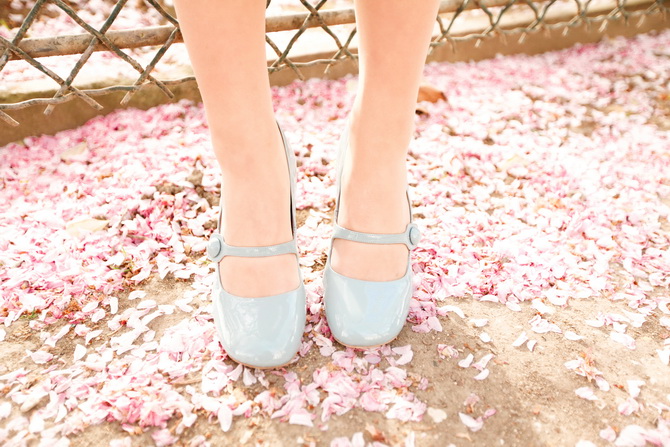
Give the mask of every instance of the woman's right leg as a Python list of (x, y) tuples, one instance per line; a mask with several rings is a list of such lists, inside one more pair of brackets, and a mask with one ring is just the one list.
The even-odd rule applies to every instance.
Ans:
[[(286, 156), (275, 120), (267, 69), (265, 47), (265, 0), (174, 0), (180, 26), (203, 100), (214, 150), (222, 172), (222, 189), (224, 214), (222, 235), (228, 244), (243, 246), (271, 245), (291, 240), (290, 189)], [(258, 258), (225, 257), (221, 262), (221, 279), (224, 289), (234, 295), (246, 297), (267, 296), (293, 290), (299, 286), (298, 267), (293, 254)]]

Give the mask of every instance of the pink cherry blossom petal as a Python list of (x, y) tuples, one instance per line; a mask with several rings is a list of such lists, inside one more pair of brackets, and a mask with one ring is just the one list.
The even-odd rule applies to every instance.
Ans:
[(77, 344), (75, 348), (74, 355), (74, 361), (77, 361), (83, 358), (86, 354), (86, 349), (83, 345), (79, 344)]
[(526, 332), (522, 332), (522, 334), (513, 342), (512, 346), (516, 347), (520, 347), (521, 346), (528, 341), (528, 338)]
[(466, 414), (458, 412), (459, 416), (462, 423), (471, 431), (476, 432), (480, 430), (483, 426), (483, 419), (480, 417), (476, 419)]
[(618, 343), (619, 343), (632, 350), (636, 349), (636, 344), (634, 339), (630, 336), (626, 334), (620, 333), (613, 330), (610, 334), (610, 338)]
[(598, 398), (595, 394), (593, 388), (589, 387), (582, 387), (575, 390), (575, 394), (580, 397), (587, 400), (594, 401), (598, 400)]
[(458, 362), (458, 366), (462, 368), (468, 368), (471, 364), (474, 359), (474, 355), (471, 353), (470, 353), (462, 360)]
[(609, 442), (613, 442), (615, 441), (617, 436), (616, 432), (611, 426), (607, 426), (607, 427), (601, 430), (600, 430), (599, 434), (601, 438)]

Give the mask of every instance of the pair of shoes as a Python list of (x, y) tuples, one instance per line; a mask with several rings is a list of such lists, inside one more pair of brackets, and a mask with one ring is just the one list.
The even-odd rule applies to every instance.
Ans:
[(221, 343), (229, 357), (238, 363), (254, 368), (274, 368), (282, 366), (290, 362), (299, 350), (306, 322), (306, 296), (301, 273), (298, 288), (288, 292), (270, 296), (254, 298), (235, 296), (224, 290), (220, 277), (220, 261), (224, 256), (261, 257), (295, 253), (297, 259), (296, 233), (295, 190), (296, 164), (294, 155), (280, 126), (279, 128), (282, 140), (286, 152), (291, 188), (290, 201), (293, 240), (287, 242), (269, 246), (247, 247), (227, 245), (221, 233), (223, 207), (221, 201), (217, 231), (212, 234), (207, 247), (207, 258), (216, 263), (216, 277), (213, 289), (213, 316)]
[[(293, 240), (272, 246), (253, 247), (229, 246), (221, 234), (223, 207), (221, 202), (217, 231), (212, 234), (207, 247), (207, 258), (216, 263), (216, 276), (213, 292), (213, 315), (221, 343), (229, 357), (238, 363), (255, 368), (275, 368), (290, 363), (300, 348), (306, 317), (306, 296), (301, 272), (298, 288), (285, 293), (259, 298), (237, 297), (224, 290), (220, 277), (220, 261), (226, 256), (259, 257), (287, 254), (298, 254), (296, 245), (295, 178), (296, 165), (294, 155), (280, 126), (279, 129), (287, 158), (291, 188), (290, 202)], [(324, 270), (324, 302), (326, 315), (333, 337), (343, 345), (358, 348), (369, 348), (390, 342), (399, 334), (408, 315), (413, 289), (410, 256), (408, 252), (407, 271), (401, 279), (387, 281), (368, 281), (347, 277), (334, 271), (331, 266), (332, 242), (338, 238), (364, 243), (383, 244), (404, 243), (410, 252), (420, 242), (421, 234), (411, 215), (411, 202), (407, 191), (410, 221), (403, 233), (391, 234), (362, 233), (344, 228), (337, 224), (341, 189), (341, 178), (348, 141), (348, 124), (340, 141), (337, 174), (337, 204), (334, 217), (334, 231), (331, 239), (327, 264)]]
[(337, 163), (337, 203), (334, 215), (334, 231), (331, 239), (327, 263), (324, 270), (324, 305), (327, 320), (334, 338), (343, 345), (358, 348), (369, 348), (382, 345), (395, 339), (401, 331), (409, 312), (409, 306), (413, 291), (413, 287), (410, 257), (408, 252), (407, 268), (403, 277), (396, 280), (384, 281), (367, 281), (348, 277), (335, 272), (331, 265), (332, 243), (337, 238), (372, 244), (391, 244), (404, 243), (410, 252), (419, 243), (421, 236), (418, 226), (413, 222), (408, 190), (407, 197), (410, 213), (410, 221), (403, 233), (389, 234), (379, 234), (358, 232), (341, 227), (337, 222), (341, 190), (341, 177), (344, 165), (344, 160), (349, 138), (349, 121), (346, 126), (341, 138)]

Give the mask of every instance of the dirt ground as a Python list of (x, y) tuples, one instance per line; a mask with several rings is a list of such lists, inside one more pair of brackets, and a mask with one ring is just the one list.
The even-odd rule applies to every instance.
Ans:
[[(407, 326), (391, 346), (413, 345), (414, 359), (405, 367), (410, 377), (414, 374), (429, 379), (427, 390), (414, 389), (416, 395), (431, 408), (446, 411), (446, 419), (436, 422), (428, 411), (421, 422), (402, 422), (388, 419), (382, 414), (355, 409), (341, 416), (334, 415), (326, 424), (312, 428), (282, 423), (264, 417), (236, 418), (230, 432), (224, 433), (215, 418), (211, 423), (201, 418), (180, 437), (187, 442), (201, 434), (213, 445), (248, 445), (271, 446), (310, 445), (325, 446), (338, 437), (350, 437), (361, 431), (366, 442), (380, 441), (388, 445), (404, 445), (412, 435), (416, 446), (571, 446), (584, 439), (590, 439), (597, 430), (608, 425), (619, 428), (632, 423), (645, 426), (654, 425), (656, 416), (651, 408), (629, 418), (619, 414), (616, 407), (629, 396), (625, 388), (626, 379), (638, 379), (647, 382), (643, 394), (648, 402), (663, 401), (670, 390), (668, 368), (659, 362), (651, 343), (653, 339), (670, 337), (670, 332), (653, 321), (636, 330), (637, 349), (626, 355), (603, 328), (593, 328), (588, 332), (579, 324), (583, 340), (567, 343), (562, 333), (533, 334), (538, 343), (532, 352), (524, 346), (518, 348), (511, 346), (528, 321), (538, 312), (523, 302), (521, 312), (501, 312), (498, 304), (462, 299), (453, 302), (464, 311), (466, 319), (453, 315), (440, 318), (444, 329), (441, 333), (417, 334)], [(29, 321), (23, 320), (12, 325), (0, 355), (0, 374), (32, 363), (21, 359), (26, 349), (34, 350), (40, 346), (38, 335), (28, 327)], [(601, 400), (595, 403), (576, 397), (574, 389), (592, 384), (586, 378), (568, 373), (562, 363), (579, 357), (589, 358), (607, 378), (617, 377), (610, 392), (602, 394)], [(627, 306), (604, 300), (574, 301), (551, 321), (568, 331), (575, 322), (589, 319), (598, 312), (621, 312)], [(490, 376), (484, 381), (473, 380), (473, 370), (459, 367), (456, 359), (439, 359), (435, 354), (438, 344), (453, 345), (464, 357), (471, 352), (476, 359), (489, 352), (496, 356), (489, 366)], [(154, 299), (160, 304), (174, 303), (189, 287), (188, 281), (152, 278), (142, 289), (147, 292), (146, 299)], [(125, 435), (118, 422), (89, 427), (86, 431), (70, 438), (73, 446), (100, 446)], [(309, 379), (315, 369), (329, 362), (313, 348), (309, 355), (290, 368), (302, 378)], [(458, 412), (480, 414), (489, 408), (495, 408), (498, 413), (487, 419), (484, 428), (477, 432), (469, 431), (459, 419)], [(169, 327), (188, 315), (177, 310), (175, 314), (158, 317), (150, 325), (160, 335)], [(467, 322), (470, 315), (489, 319), (486, 331), (494, 341), (485, 344), (478, 338), (482, 330)], [(57, 346), (63, 358), (72, 358), (75, 336), (66, 336)], [(133, 446), (153, 445), (148, 432), (133, 437)], [(471, 406), (463, 404), (472, 392), (482, 400)], [(240, 391), (251, 396), (260, 391), (239, 383)], [(105, 342), (112, 333), (106, 328), (107, 335), (99, 338), (98, 344)], [(197, 384), (200, 380), (195, 377), (184, 385)], [(128, 303), (122, 293), (119, 301)], [(275, 384), (280, 389), (282, 379)]]

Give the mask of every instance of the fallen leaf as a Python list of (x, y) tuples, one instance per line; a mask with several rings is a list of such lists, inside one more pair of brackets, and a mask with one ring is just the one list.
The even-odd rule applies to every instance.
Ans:
[(417, 102), (427, 101), (433, 103), (437, 102), (440, 100), (446, 100), (445, 94), (440, 90), (434, 86), (426, 83), (420, 84)]
[(380, 431), (373, 425), (369, 423), (367, 423), (365, 429), (365, 430), (371, 437), (373, 442), (385, 442), (386, 440), (385, 435)]

